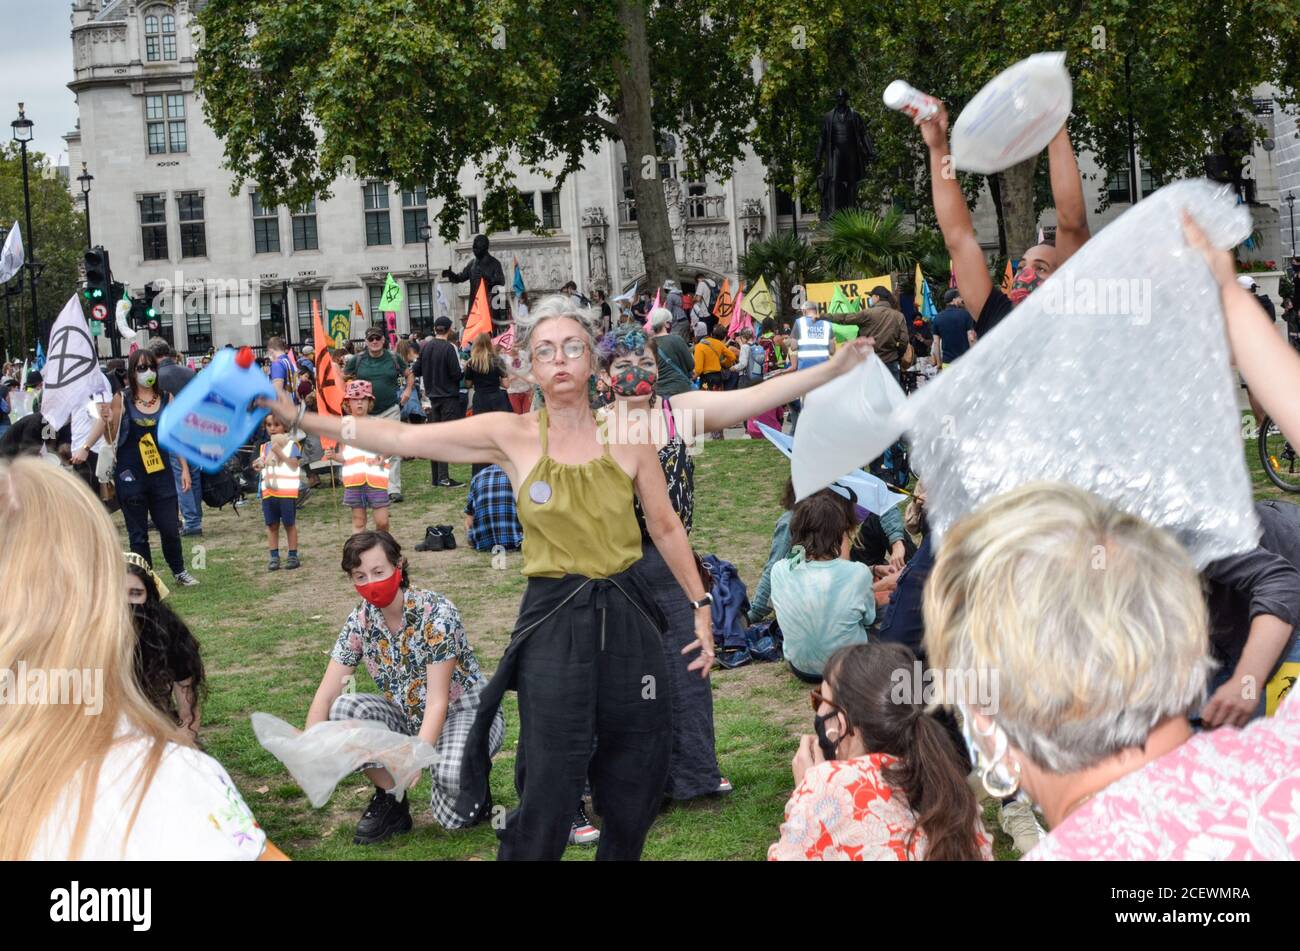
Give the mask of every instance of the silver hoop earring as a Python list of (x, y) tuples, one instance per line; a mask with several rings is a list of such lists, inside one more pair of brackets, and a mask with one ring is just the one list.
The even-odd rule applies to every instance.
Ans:
[[(1012, 779), (1006, 788), (1000, 789), (990, 784), (990, 777), (995, 771), (997, 763), (991, 763), (986, 769), (981, 772), (981, 782), (986, 792), (993, 798), (1003, 800), (1016, 794), (1019, 789), (1021, 778), (1021, 768), (1019, 762), (1013, 760), (1014, 774)], [(1003, 761), (1004, 757), (996, 761), (999, 763)]]

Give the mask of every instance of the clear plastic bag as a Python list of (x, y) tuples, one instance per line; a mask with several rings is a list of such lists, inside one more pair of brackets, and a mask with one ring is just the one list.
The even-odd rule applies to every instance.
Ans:
[(340, 720), (320, 723), (303, 732), (272, 715), (255, 711), (250, 718), (254, 733), (261, 745), (281, 762), (300, 786), (313, 806), (319, 808), (327, 802), (340, 780), (365, 765), (379, 762), (395, 779), (394, 793), (399, 802), (424, 769), (435, 764), (440, 756), (433, 746), (415, 737), (397, 733), (370, 721)]
[(1073, 483), (1176, 535), (1200, 568), (1217, 558), (1246, 551), (1258, 544), (1259, 531), (1244, 457), (1236, 378), (1231, 369), (1219, 289), (1200, 253), (1186, 245), (1179, 214), (1186, 208), (1218, 248), (1232, 247), (1250, 233), (1250, 216), (1226, 187), (1197, 180), (1173, 183), (1142, 201), (1097, 234), (965, 356), (907, 402), (892, 417), (893, 425), (910, 433), (912, 466), (926, 485), (930, 528), (940, 537), (959, 518), (991, 497), (1036, 480)]
[(801, 500), (827, 486), (843, 475), (873, 460), (898, 438), (901, 428), (890, 416), (905, 400), (905, 395), (886, 366), (873, 354), (851, 371), (808, 393), (796, 427), (791, 464), (791, 474), (797, 498)]
[(1032, 55), (1005, 70), (979, 90), (962, 111), (951, 131), (951, 152), (954, 166), (959, 170), (987, 174), (1002, 171), (1041, 152), (1065, 123), (1072, 105), (1072, 87), (1063, 52), (1047, 52)]

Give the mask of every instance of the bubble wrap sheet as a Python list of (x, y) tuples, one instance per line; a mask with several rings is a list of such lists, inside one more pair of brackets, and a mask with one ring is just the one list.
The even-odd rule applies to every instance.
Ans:
[[(1218, 288), (1199, 252), (1186, 246), (1179, 213), (1187, 208), (1216, 247), (1231, 248), (1250, 232), (1250, 217), (1225, 189), (1201, 180), (1171, 184), (1145, 199), (1101, 231), (959, 361), (909, 399), (884, 411), (865, 367), (834, 382), (867, 389), (842, 402), (811, 399), (798, 427), (792, 471), (801, 498), (863, 462), (863, 446), (874, 450), (909, 432), (913, 467), (926, 484), (928, 521), (938, 543), (951, 524), (990, 498), (1032, 481), (1060, 481), (1079, 486), (1171, 532), (1188, 550), (1197, 566), (1256, 546), (1259, 533), (1243, 451), (1236, 379), (1231, 369)], [(812, 467), (801, 467), (799, 455), (806, 448)], [(818, 438), (803, 442), (805, 425)]]
[(1257, 546), (1259, 533), (1243, 451), (1241, 425), (1218, 287), (1200, 253), (1186, 245), (1179, 214), (1186, 207), (1216, 247), (1231, 248), (1250, 233), (1249, 213), (1218, 187), (1199, 179), (1171, 184), (1139, 203), (1089, 241), (970, 352), (896, 411), (893, 418), (911, 435), (913, 465), (925, 483), (930, 526), (940, 537), (955, 521), (990, 498), (1029, 482), (1043, 480), (1070, 482), (1173, 533), (1198, 565)]
[(381, 763), (395, 779), (395, 794), (400, 801), (423, 769), (436, 763), (438, 755), (434, 747), (418, 738), (397, 733), (371, 722), (342, 720), (319, 723), (305, 731), (299, 731), (284, 721), (270, 714), (255, 712), (250, 717), (254, 733), (262, 746), (282, 763), (302, 789), (313, 806), (319, 808), (327, 802), (339, 781), (362, 766), (371, 763)]

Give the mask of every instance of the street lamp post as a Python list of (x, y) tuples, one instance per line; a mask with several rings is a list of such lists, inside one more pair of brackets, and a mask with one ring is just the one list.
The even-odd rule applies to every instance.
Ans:
[[(418, 235), (424, 244), (425, 266), (424, 272), (426, 281), (429, 285), (428, 292), (429, 294), (428, 303), (431, 309), (433, 308), (433, 289), (430, 276), (429, 253), (429, 244), (432, 234), (432, 228), (427, 222), (419, 226)], [(422, 333), (425, 328), (421, 328)]]
[(1295, 192), (1288, 192), (1284, 199), (1288, 206), (1290, 214), (1290, 234), (1291, 252), (1293, 259), (1296, 255), (1295, 234), (1294, 207), (1296, 200)]
[(82, 162), (82, 173), (77, 179), (81, 186), (85, 207), (86, 242), (88, 248), (93, 247), (91, 236), (90, 209), (90, 199), (91, 183), (94, 179), (93, 175), (89, 174), (87, 170), (87, 163)]
[[(29, 184), (27, 147), (33, 136), (33, 122), (25, 116), (24, 103), (18, 102), (19, 116), (11, 123), (13, 140), (20, 145), (22, 161), (24, 202), (27, 231), (24, 236), (26, 245), (26, 264), (30, 276), (33, 326), (39, 336), (39, 326), (37, 290), (36, 243), (32, 227), (31, 208)], [(27, 351), (27, 327), (25, 313), (21, 321), (21, 340), (24, 358)]]

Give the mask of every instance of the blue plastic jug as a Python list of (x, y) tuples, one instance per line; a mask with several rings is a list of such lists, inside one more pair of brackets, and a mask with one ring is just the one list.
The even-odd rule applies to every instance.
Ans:
[(276, 392), (269, 378), (254, 363), (251, 348), (245, 347), (237, 352), (225, 347), (216, 354), (209, 366), (196, 375), (162, 413), (158, 427), (158, 439), (162, 448), (182, 456), (191, 464), (206, 472), (216, 472), (246, 442), (253, 431), (267, 414), (267, 409), (249, 408), (253, 400), (260, 396), (275, 400)]

